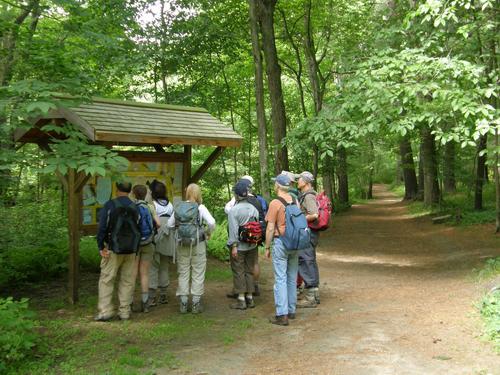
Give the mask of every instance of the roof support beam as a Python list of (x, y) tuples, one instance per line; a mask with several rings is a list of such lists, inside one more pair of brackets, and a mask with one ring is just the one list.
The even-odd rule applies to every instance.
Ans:
[(193, 175), (190, 179), (190, 183), (191, 182), (195, 183), (199, 181), (205, 173), (213, 164), (219, 157), (224, 152), (225, 148), (219, 146), (213, 151), (207, 159), (199, 168)]

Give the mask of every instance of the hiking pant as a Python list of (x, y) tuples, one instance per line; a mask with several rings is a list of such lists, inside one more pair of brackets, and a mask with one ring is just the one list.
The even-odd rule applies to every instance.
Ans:
[(176, 293), (177, 296), (187, 296), (190, 294), (194, 296), (200, 296), (204, 294), (204, 284), (207, 258), (206, 257), (206, 242), (201, 240), (197, 245), (189, 246), (183, 246), (181, 245), (177, 248), (176, 259), (178, 278), (178, 287)]
[(253, 250), (238, 251), (236, 258), (232, 256), (230, 258), (233, 277), (234, 293), (242, 294), (243, 293), (254, 293), (255, 289), (254, 276), (253, 278), (254, 267), (257, 260), (258, 252), (258, 248), (251, 249)]
[(276, 315), (279, 316), (286, 315), (290, 313), (295, 313), (297, 300), (296, 287), (296, 283), (298, 267), (298, 252), (286, 250), (280, 238), (275, 238), (274, 243), (272, 257), (273, 268), (275, 281), (274, 286), (274, 294), (276, 310)]
[(129, 317), (130, 313), (130, 306), (132, 302), (136, 276), (135, 267), (136, 254), (117, 255), (111, 251), (108, 258), (102, 258), (100, 266), (101, 270), (98, 286), (98, 313), (102, 316), (114, 316), (116, 312), (112, 300), (114, 290), (114, 286), (117, 275), (119, 274), (118, 288), (119, 312), (119, 317)]
[(316, 248), (318, 240), (319, 233), (311, 231), (311, 246), (308, 248), (299, 251), (298, 259), (299, 265), (299, 273), (304, 281), (306, 288), (319, 287), (319, 269), (317, 264), (316, 253)]
[(149, 288), (155, 290), (159, 287), (161, 289), (165, 289), (169, 286), (170, 282), (169, 277), (169, 265), (170, 261), (168, 256), (155, 252), (153, 259), (151, 263), (149, 275)]

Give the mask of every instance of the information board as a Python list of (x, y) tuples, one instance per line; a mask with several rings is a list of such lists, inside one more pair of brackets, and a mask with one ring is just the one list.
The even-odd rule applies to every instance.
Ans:
[[(174, 203), (182, 199), (182, 189), (183, 163), (179, 162), (130, 162), (128, 170), (124, 173), (126, 180), (131, 182), (133, 186), (139, 184), (148, 186), (155, 179), (164, 183), (167, 189), (167, 195), (170, 201)], [(98, 225), (99, 211), (107, 201), (116, 196), (116, 187), (109, 177), (92, 177), (83, 189), (82, 216), (82, 222), (83, 226), (93, 226)], [(149, 189), (146, 201), (151, 201), (151, 197)]]

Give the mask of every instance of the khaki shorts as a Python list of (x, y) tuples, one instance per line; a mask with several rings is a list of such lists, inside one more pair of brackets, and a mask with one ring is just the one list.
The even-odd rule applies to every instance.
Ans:
[(151, 262), (153, 260), (154, 250), (154, 246), (151, 242), (150, 244), (142, 246), (140, 246), (137, 255), (139, 261), (147, 261)]

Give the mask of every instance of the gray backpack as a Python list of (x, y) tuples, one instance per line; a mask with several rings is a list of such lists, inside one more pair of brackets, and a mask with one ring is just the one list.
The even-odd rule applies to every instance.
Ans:
[(176, 223), (176, 234), (177, 242), (183, 245), (195, 245), (198, 243), (202, 233), (201, 223), (199, 217), (199, 206), (197, 203), (182, 201), (176, 205), (174, 212)]

